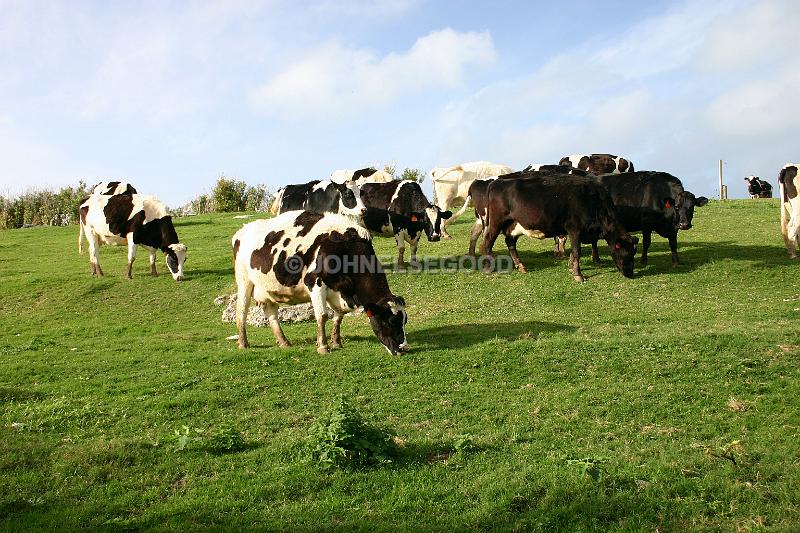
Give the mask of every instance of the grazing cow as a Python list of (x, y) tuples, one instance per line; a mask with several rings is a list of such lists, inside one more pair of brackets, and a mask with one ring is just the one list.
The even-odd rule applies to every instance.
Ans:
[(337, 183), (344, 183), (351, 180), (355, 182), (360, 187), (365, 183), (384, 183), (394, 181), (394, 177), (390, 174), (382, 170), (378, 170), (374, 168), (368, 167), (357, 170), (337, 170), (332, 173), (329, 179)]
[[(505, 165), (491, 163), (483, 161), (477, 161), (449, 167), (435, 167), (429, 173), (433, 186), (436, 203), (444, 212), (449, 209), (455, 199), (466, 199), (470, 184), (476, 179), (482, 179), (512, 173), (513, 169)], [(442, 237), (448, 239), (452, 237), (446, 232), (446, 227), (465, 211), (461, 210), (445, 221), (442, 230)]]
[(494, 243), (500, 233), (504, 233), (507, 246), (515, 265), (520, 272), (526, 271), (519, 258), (515, 243), (522, 234), (539, 239), (566, 234), (570, 237), (572, 248), (569, 264), (569, 270), (577, 281), (585, 281), (580, 269), (581, 243), (591, 243), (602, 237), (607, 241), (616, 265), (625, 277), (633, 278), (633, 260), (638, 239), (630, 235), (617, 219), (611, 199), (607, 191), (593, 179), (587, 177), (548, 173), (527, 172), (514, 179), (497, 179), (489, 184), (486, 223), (486, 231), (482, 245), (482, 255), (491, 254)]
[(559, 162), (560, 165), (571, 166), (588, 172), (597, 175), (604, 174), (634, 172), (634, 165), (630, 160), (617, 156), (609, 154), (582, 154), (563, 157)]
[[(701, 207), (707, 204), (708, 199), (702, 196), (698, 197), (684, 189), (679, 179), (665, 172), (647, 171), (639, 171), (630, 173), (601, 175), (597, 177), (598, 182), (606, 188), (611, 196), (620, 222), (630, 232), (642, 231), (643, 241), (641, 264), (646, 266), (648, 259), (647, 255), (651, 242), (651, 235), (653, 231), (668, 239), (672, 257), (673, 266), (678, 265), (677, 242), (678, 230), (689, 230), (692, 226), (692, 221), (695, 207)], [(593, 257), (597, 255), (596, 246), (593, 246)]]
[(271, 210), (274, 214), (297, 210), (303, 210), (321, 214), (329, 212), (352, 216), (362, 216), (365, 210), (363, 203), (360, 198), (360, 191), (358, 185), (351, 180), (344, 183), (337, 183), (330, 180), (320, 181), (316, 180), (308, 183), (295, 185), (287, 185), (278, 191)]
[(184, 279), (183, 268), (186, 258), (187, 247), (180, 243), (172, 221), (163, 203), (152, 197), (135, 194), (105, 195), (93, 195), (83, 201), (80, 207), (79, 236), (84, 233), (89, 244), (91, 270), (93, 275), (103, 276), (99, 261), (99, 247), (101, 243), (116, 245), (127, 244), (128, 250), (128, 264), (126, 278), (132, 278), (132, 266), (136, 256), (136, 246), (140, 245), (149, 251), (150, 257), (150, 271), (153, 276), (157, 275), (155, 264), (156, 251), (161, 250), (165, 255), (167, 265), (173, 278), (177, 281)]
[(431, 242), (440, 241), (442, 222), (453, 214), (449, 211), (443, 211), (427, 199), (418, 183), (408, 180), (396, 181), (388, 183), (365, 183), (361, 189), (361, 197), (367, 210), (364, 216), (364, 225), (372, 234), (395, 238), (398, 246), (398, 265), (403, 264), (404, 251), (406, 241), (411, 245), (411, 261), (415, 263), (418, 244), (423, 232)]
[(772, 198), (772, 185), (756, 176), (748, 176), (743, 179), (748, 183), (748, 190), (751, 199), (762, 198)]
[[(468, 254), (475, 255), (475, 248), (478, 239), (485, 229), (486, 225), (486, 207), (488, 200), (488, 186), (494, 179), (513, 179), (529, 176), (529, 172), (546, 172), (552, 174), (587, 176), (586, 172), (575, 168), (558, 165), (529, 165), (525, 170), (504, 175), (475, 180), (469, 187), (467, 199), (462, 207), (461, 211), (465, 210), (469, 202), (473, 203), (476, 220), (471, 231)], [(558, 258), (563, 258), (566, 235), (555, 237), (554, 255)]]
[(91, 194), (106, 195), (129, 194), (129, 195), (138, 193), (137, 191), (130, 183), (118, 181), (111, 181), (109, 182), (101, 182), (94, 186)]
[(305, 211), (290, 211), (270, 219), (254, 221), (243, 226), (232, 238), (236, 282), (238, 287), (237, 312), (238, 344), (240, 348), (247, 348), (246, 319), (251, 297), (262, 306), (279, 346), (290, 346), (278, 322), (277, 307), (283, 303), (299, 303), (311, 301), (317, 323), (317, 351), (322, 354), (329, 351), (325, 330), (326, 302), (334, 312), (331, 340), (334, 347), (342, 347), (340, 327), (344, 314), (363, 306), (375, 334), (392, 356), (407, 351), (405, 328), (407, 317), (403, 298), (392, 294), (374, 251), (369, 232), (350, 218), (335, 214), (318, 214)]
[(798, 172), (800, 168), (800, 163), (788, 163), (781, 169), (778, 180), (780, 188), (781, 208), (781, 229), (790, 259), (798, 259), (797, 249), (800, 244), (800, 199), (798, 196), (798, 189), (800, 189), (800, 176)]

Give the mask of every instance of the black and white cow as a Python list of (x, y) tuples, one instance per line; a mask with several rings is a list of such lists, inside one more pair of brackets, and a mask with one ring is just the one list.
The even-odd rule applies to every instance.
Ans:
[(257, 220), (243, 226), (232, 238), (236, 282), (238, 288), (237, 311), (238, 344), (241, 349), (249, 346), (246, 331), (246, 320), (251, 298), (262, 305), (279, 346), (289, 346), (277, 317), (278, 304), (293, 304), (311, 301), (317, 323), (317, 352), (328, 353), (329, 349), (325, 329), (326, 303), (334, 312), (331, 340), (334, 347), (342, 347), (340, 327), (343, 315), (360, 307), (364, 308), (376, 337), (393, 356), (407, 350), (405, 327), (407, 320), (404, 299), (393, 295), (373, 249), (370, 233), (350, 218), (335, 214), (318, 214), (305, 211), (289, 211), (270, 219)]
[(772, 198), (772, 185), (766, 181), (760, 179), (758, 176), (750, 176), (743, 178), (748, 184), (748, 192), (751, 199), (762, 198)]
[(137, 194), (137, 190), (129, 183), (121, 181), (110, 181), (108, 182), (101, 182), (94, 186), (91, 194), (106, 195), (129, 194), (127, 195)]
[[(685, 191), (679, 178), (665, 172), (649, 171), (638, 171), (630, 173), (601, 175), (597, 177), (597, 181), (604, 186), (611, 196), (620, 222), (630, 232), (642, 231), (643, 237), (643, 246), (640, 264), (646, 265), (648, 260), (647, 254), (651, 243), (651, 235), (653, 231), (668, 239), (672, 257), (673, 266), (678, 265), (677, 242), (678, 230), (687, 230), (691, 228), (695, 207), (703, 207), (709, 202), (705, 196), (696, 197), (691, 192)], [(593, 247), (593, 257), (597, 256), (596, 243)]]
[(339, 183), (344, 183), (353, 180), (360, 187), (365, 183), (384, 183), (394, 181), (394, 177), (390, 174), (383, 170), (379, 170), (372, 167), (368, 167), (356, 170), (343, 169), (334, 171), (329, 178), (333, 181)]
[(136, 245), (144, 247), (150, 253), (150, 274), (157, 275), (155, 264), (156, 251), (160, 250), (165, 254), (166, 262), (171, 274), (177, 282), (184, 278), (183, 268), (186, 258), (187, 247), (180, 243), (172, 221), (163, 203), (152, 197), (134, 194), (103, 195), (93, 194), (80, 205), (79, 242), (84, 234), (89, 245), (91, 271), (93, 275), (103, 276), (99, 261), (99, 248), (101, 243), (116, 245), (127, 244), (128, 256), (127, 278), (132, 278), (132, 266), (136, 256)]
[(360, 198), (360, 191), (358, 185), (353, 181), (347, 181), (343, 183), (337, 183), (330, 180), (315, 180), (304, 184), (288, 185), (278, 190), (271, 209), (274, 215), (288, 211), (303, 210), (318, 213), (336, 213), (351, 216), (362, 216), (365, 210), (364, 205)]
[(798, 196), (798, 189), (800, 189), (800, 163), (788, 163), (780, 171), (778, 180), (780, 188), (781, 208), (781, 229), (790, 259), (798, 259), (797, 250), (800, 245), (800, 196)]
[(625, 173), (634, 171), (634, 165), (630, 160), (617, 156), (609, 154), (577, 154), (563, 157), (559, 162), (560, 165), (571, 166), (588, 172), (596, 175), (614, 173)]
[(540, 239), (566, 234), (570, 237), (572, 248), (569, 264), (569, 270), (577, 281), (585, 281), (580, 269), (580, 243), (592, 243), (601, 238), (607, 241), (617, 267), (625, 277), (633, 278), (633, 259), (638, 239), (627, 232), (616, 216), (613, 203), (607, 191), (592, 178), (546, 172), (522, 172), (516, 179), (497, 179), (489, 183), (486, 217), (486, 229), (481, 249), (483, 257), (491, 254), (495, 241), (501, 233), (505, 235), (505, 240), (514, 264), (521, 273), (526, 271), (517, 253), (516, 243), (521, 234)]
[(407, 180), (397, 181), (386, 183), (365, 183), (361, 188), (361, 197), (366, 207), (366, 212), (363, 218), (365, 227), (375, 236), (395, 237), (398, 248), (398, 264), (403, 264), (404, 258), (405, 242), (411, 245), (411, 261), (416, 262), (416, 253), (421, 236), (424, 232), (430, 242), (440, 241), (443, 221), (453, 214), (449, 211), (443, 211), (427, 199), (418, 183)]

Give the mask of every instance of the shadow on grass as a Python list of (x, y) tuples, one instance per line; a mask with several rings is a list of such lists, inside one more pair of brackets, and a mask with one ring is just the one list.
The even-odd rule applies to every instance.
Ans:
[(13, 387), (0, 387), (0, 403), (12, 401), (22, 401), (39, 400), (45, 396), (38, 392), (29, 391)]
[(176, 227), (190, 226), (201, 225), (212, 225), (214, 221), (206, 219), (204, 220), (193, 219), (177, 218), (173, 218), (173, 223), (174, 221)]
[(453, 442), (420, 442), (418, 443), (406, 443), (398, 449), (398, 455), (395, 461), (399, 466), (430, 465), (445, 463), (451, 459), (460, 458), (465, 458), (474, 454), (479, 453), (487, 448), (471, 445), (468, 450), (457, 450)]
[(415, 330), (410, 330), (408, 334), (414, 347), (463, 348), (495, 339), (516, 340), (523, 336), (537, 337), (542, 334), (552, 334), (562, 332), (574, 332), (576, 328), (568, 325), (536, 321), (518, 321), (520, 322), (455, 324)]

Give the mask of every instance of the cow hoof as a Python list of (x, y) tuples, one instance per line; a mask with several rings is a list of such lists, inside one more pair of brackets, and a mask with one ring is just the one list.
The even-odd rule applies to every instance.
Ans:
[(245, 341), (246, 342), (240, 342), (242, 341), (238, 342), (238, 348), (240, 349), (244, 349), (249, 348), (249, 343)]
[(644, 258), (640, 260), (640, 265), (643, 266), (647, 266), (648, 262), (646, 258), (645, 260)]
[(343, 346), (341, 342), (342, 341), (333, 341), (332, 344), (332, 348), (337, 349), (341, 349)]
[(585, 282), (585, 278), (581, 275), (575, 275), (574, 277), (575, 281), (580, 282), (578, 283), (583, 283)]
[(447, 234), (442, 234), (441, 239), (445, 240), (449, 240), (453, 238), (451, 235)]
[(522, 265), (518, 265), (516, 268), (519, 273), (526, 273), (528, 272), (524, 266)]
[(292, 345), (288, 342), (278, 342), (277, 345), (281, 348), (287, 348), (291, 346)]
[(323, 346), (321, 346), (317, 348), (317, 350), (318, 354), (323, 355), (329, 354), (331, 352), (330, 351), (327, 347)]

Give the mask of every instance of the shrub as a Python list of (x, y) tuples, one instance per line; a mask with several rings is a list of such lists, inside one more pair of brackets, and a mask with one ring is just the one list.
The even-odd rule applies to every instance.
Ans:
[(215, 211), (220, 212), (228, 212), (243, 211), (245, 207), (245, 195), (247, 184), (243, 181), (238, 181), (234, 179), (227, 179), (223, 174), (218, 179), (212, 191), (212, 195), (215, 206)]
[(363, 466), (389, 462), (397, 455), (397, 447), (388, 431), (369, 424), (363, 420), (361, 416), (344, 397), (340, 396), (331, 405), (327, 412), (320, 416), (310, 428), (307, 441), (310, 460), (324, 469), (351, 466)]
[(420, 183), (425, 179), (425, 175), (420, 169), (412, 168), (405, 168), (401, 175), (401, 180), (407, 180), (416, 182)]
[(77, 221), (80, 202), (90, 193), (84, 181), (80, 181), (77, 187), (62, 187), (57, 193), (50, 190), (30, 190), (15, 198), (0, 197), (0, 229), (18, 228), (26, 224), (39, 225), (64, 226)]

